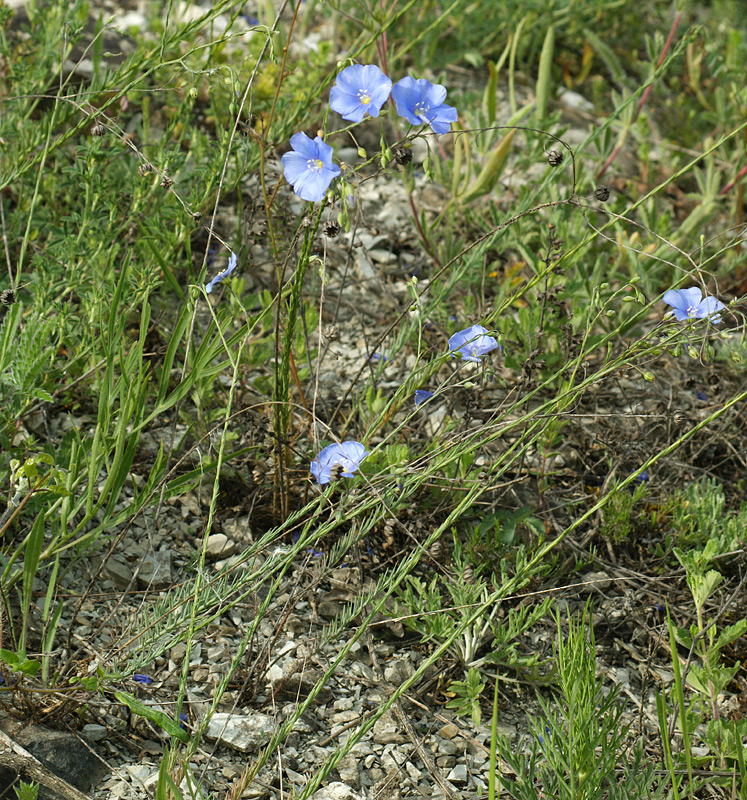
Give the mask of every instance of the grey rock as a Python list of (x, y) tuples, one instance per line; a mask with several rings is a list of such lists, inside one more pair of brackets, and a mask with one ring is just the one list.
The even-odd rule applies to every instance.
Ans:
[(456, 783), (466, 783), (468, 780), (468, 773), (466, 765), (462, 764), (457, 764), (449, 773), (447, 777), (447, 781), (452, 781)]
[(138, 575), (138, 585), (142, 588), (146, 588), (163, 589), (171, 587), (173, 583), (172, 572), (172, 559), (170, 551), (163, 551), (149, 554), (143, 558)]
[(373, 731), (373, 741), (382, 745), (403, 743), (405, 739), (404, 735), (400, 732), (396, 723), (390, 712), (388, 712), (375, 723)]
[(222, 558), (226, 558), (236, 553), (238, 547), (236, 543), (232, 541), (223, 533), (214, 533), (209, 536), (207, 542), (206, 554), (208, 558), (215, 559)]
[[(63, 731), (55, 731), (39, 725), (33, 725), (28, 727), (9, 731), (8, 735), (37, 759), (50, 771), (84, 793), (95, 788), (109, 771), (90, 749), (73, 734)], [(16, 772), (0, 767), (0, 796), (14, 797), (14, 793), (10, 787), (17, 777)], [(41, 786), (38, 797), (42, 800), (54, 800), (60, 796)], [(21, 775), (24, 780), (31, 780), (27, 775)]]
[(127, 589), (133, 577), (133, 570), (126, 564), (115, 557), (112, 557), (107, 560), (104, 566), (104, 572), (113, 582), (118, 589)]
[(109, 734), (108, 730), (102, 725), (90, 723), (85, 725), (81, 731), (82, 737), (90, 741), (100, 741), (106, 738)]
[(362, 796), (349, 786), (341, 782), (334, 782), (319, 790), (312, 796), (312, 800), (362, 800)]
[(360, 778), (357, 759), (353, 755), (349, 754), (338, 763), (337, 770), (342, 782), (356, 790), (360, 788)]
[(267, 715), (257, 712), (240, 715), (221, 712), (214, 714), (209, 724), (206, 734), (208, 739), (216, 740), (244, 753), (251, 753), (256, 752), (269, 741), (277, 727), (274, 719)]

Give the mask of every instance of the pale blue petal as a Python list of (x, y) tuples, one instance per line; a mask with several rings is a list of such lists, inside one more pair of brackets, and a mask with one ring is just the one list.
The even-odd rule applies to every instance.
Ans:
[(294, 151), (290, 151), (282, 156), (281, 160), (283, 164), (285, 179), (292, 185), (301, 180), (308, 171), (309, 173), (308, 165), (309, 157)]

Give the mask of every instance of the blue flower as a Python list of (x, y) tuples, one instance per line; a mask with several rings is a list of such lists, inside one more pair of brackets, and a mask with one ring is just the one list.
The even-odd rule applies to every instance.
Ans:
[(669, 290), (663, 295), (663, 301), (674, 308), (672, 312), (678, 321), (684, 321), (690, 319), (701, 319), (706, 318), (713, 324), (721, 323), (721, 316), (717, 312), (725, 308), (725, 305), (712, 296), (707, 296), (703, 298), (701, 289), (697, 287), (692, 287), (687, 289)]
[(649, 481), (649, 477), (648, 472), (644, 471), (637, 475), (634, 479), (634, 483), (639, 484), (639, 485), (645, 483)]
[(211, 293), (215, 284), (223, 282), (224, 279), (228, 277), (237, 266), (237, 257), (232, 251), (227, 268), (216, 276), (206, 285), (205, 290), (207, 294)]
[(419, 389), (415, 390), (414, 397), (415, 405), (418, 406), (426, 402), (433, 397), (434, 397), (434, 393), (427, 390)]
[(361, 462), (369, 453), (361, 443), (354, 441), (347, 441), (340, 444), (331, 444), (324, 448), (311, 463), (310, 471), (319, 484), (325, 485), (331, 481), (333, 472), (338, 466), (343, 470), (339, 473), (342, 477), (353, 478), (352, 473), (358, 470)]
[(294, 191), (301, 199), (314, 202), (323, 200), (331, 181), (341, 173), (340, 167), (332, 163), (332, 147), (324, 143), (319, 135), (312, 141), (304, 132), (298, 132), (291, 138), (290, 143), (293, 149), (282, 156), (285, 178), (293, 187)]
[(132, 677), (133, 681), (140, 683), (146, 686), (152, 684), (153, 680), (150, 676), (143, 674), (135, 673)]
[(330, 107), (345, 119), (357, 123), (361, 122), (366, 114), (372, 117), (378, 117), (381, 108), (389, 96), (392, 88), (392, 81), (375, 65), (353, 65), (344, 69), (338, 74), (336, 84), (330, 91)]
[(460, 352), (462, 360), (480, 363), (480, 357), (499, 347), (498, 342), (492, 337), (487, 334), (487, 330), (479, 325), (475, 325), (451, 335), (449, 342), (449, 349), (453, 358)]
[(447, 91), (442, 85), (431, 83), (425, 79), (415, 79), (409, 76), (400, 80), (393, 88), (391, 93), (396, 105), (398, 114), (407, 119), (412, 125), (428, 124), (436, 134), (444, 134), (449, 132), (451, 123), (457, 121), (457, 112), (455, 108), (444, 104)]
[(179, 716), (180, 722), (179, 727), (184, 730), (187, 730), (187, 726), (188, 718), (187, 714), (184, 712), (180, 712)]

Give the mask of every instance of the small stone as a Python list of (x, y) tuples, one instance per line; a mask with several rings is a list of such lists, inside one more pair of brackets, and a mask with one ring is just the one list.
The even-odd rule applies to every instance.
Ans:
[(466, 765), (462, 764), (457, 764), (449, 773), (447, 777), (447, 781), (452, 781), (456, 783), (466, 783), (468, 780), (468, 773)]
[(360, 788), (360, 777), (358, 767), (358, 761), (352, 754), (348, 754), (338, 763), (337, 770), (342, 782), (352, 787), (356, 790)]
[(207, 542), (206, 554), (208, 558), (216, 559), (221, 558), (226, 558), (236, 553), (238, 547), (236, 543), (231, 540), (224, 533), (216, 533), (209, 536)]
[(406, 739), (399, 730), (390, 711), (388, 712), (376, 722), (373, 729), (373, 741), (382, 745), (403, 743)]
[(132, 580), (133, 572), (128, 565), (116, 558), (112, 557), (105, 562), (104, 571), (108, 577), (112, 580), (117, 588), (122, 589), (127, 589)]
[(149, 554), (144, 557), (141, 562), (137, 580), (139, 588), (165, 589), (171, 587), (173, 583), (172, 572), (172, 560), (170, 551), (163, 551)]
[(217, 740), (245, 753), (257, 752), (261, 746), (267, 743), (277, 728), (275, 720), (270, 716), (256, 712), (244, 715), (239, 715), (221, 712), (214, 714), (209, 724), (206, 734), (208, 739)]
[(81, 731), (82, 736), (90, 741), (100, 741), (106, 738), (109, 734), (105, 726), (96, 724), (90, 723), (85, 725)]
[(439, 736), (445, 739), (452, 739), (459, 735), (459, 729), (453, 724), (449, 723), (444, 726), (437, 732)]
[(586, 573), (583, 577), (584, 582), (587, 584), (590, 590), (599, 592), (609, 588), (611, 584), (611, 579), (607, 573), (601, 571), (599, 572), (594, 572)]
[(349, 786), (341, 782), (334, 782), (319, 790), (312, 795), (312, 800), (361, 800), (361, 796)]

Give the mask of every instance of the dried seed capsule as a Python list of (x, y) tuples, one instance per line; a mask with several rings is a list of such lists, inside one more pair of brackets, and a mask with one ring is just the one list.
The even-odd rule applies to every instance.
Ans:
[(412, 160), (413, 156), (411, 150), (399, 147), (394, 150), (394, 158), (397, 163), (403, 166), (409, 164)]
[(676, 411), (672, 416), (672, 420), (675, 425), (680, 426), (685, 424), (687, 420), (685, 413), (681, 411)]
[(552, 150), (547, 153), (548, 162), (552, 167), (556, 167), (560, 166), (563, 162), (564, 158), (564, 154), (561, 152), (556, 150)]
[(0, 294), (0, 304), (7, 306), (11, 305), (15, 303), (17, 298), (14, 290), (10, 289), (4, 289)]
[(105, 135), (107, 131), (105, 125), (100, 122), (97, 122), (91, 127), (90, 132), (92, 136), (100, 137)]
[(605, 185), (598, 185), (594, 191), (594, 196), (597, 200), (601, 202), (605, 202), (609, 199), (610, 195), (609, 188)]
[(138, 166), (138, 174), (142, 177), (151, 172), (152, 172), (153, 168), (150, 164), (143, 163)]
[(166, 176), (163, 176), (161, 183), (161, 187), (167, 189), (169, 189), (173, 184), (173, 180), (172, 180)]
[(329, 220), (331, 221), (326, 222), (323, 229), (325, 235), (329, 238), (333, 238), (337, 236), (340, 232), (340, 225), (335, 221)]

